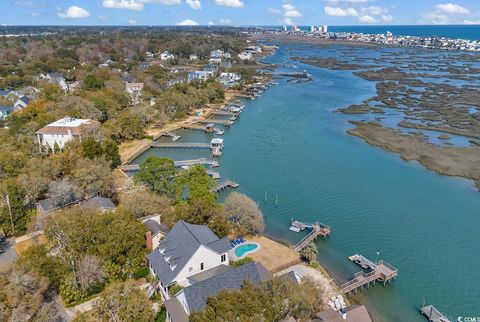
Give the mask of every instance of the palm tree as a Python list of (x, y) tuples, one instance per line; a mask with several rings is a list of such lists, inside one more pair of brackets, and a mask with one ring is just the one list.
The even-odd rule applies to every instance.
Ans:
[(300, 254), (303, 259), (309, 262), (313, 262), (317, 258), (318, 250), (316, 246), (313, 242), (311, 242), (301, 250)]

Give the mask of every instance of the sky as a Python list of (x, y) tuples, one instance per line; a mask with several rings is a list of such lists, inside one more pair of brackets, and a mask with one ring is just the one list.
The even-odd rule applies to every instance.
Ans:
[(222, 25), (243, 26), (312, 25), (373, 25), (377, 24), (390, 25), (443, 24), (480, 24), (480, 0), (419, 0), (0, 0), (0, 24), (7, 25), (159, 25)]

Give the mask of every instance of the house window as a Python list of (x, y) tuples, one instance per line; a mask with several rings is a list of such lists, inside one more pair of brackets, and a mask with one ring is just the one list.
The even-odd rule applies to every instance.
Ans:
[(221, 257), (221, 262), (225, 262), (226, 260), (226, 254), (222, 254)]
[(188, 270), (190, 272), (194, 271), (193, 270), (193, 267), (189, 267)]
[(201, 263), (200, 266), (200, 270), (204, 270), (204, 263)]

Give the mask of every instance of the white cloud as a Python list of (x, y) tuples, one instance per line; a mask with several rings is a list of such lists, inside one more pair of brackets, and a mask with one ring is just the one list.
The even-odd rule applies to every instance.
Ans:
[(107, 20), (108, 19), (108, 15), (104, 15), (100, 14), (99, 16), (98, 14), (98, 18), (101, 20)]
[(373, 24), (378, 22), (375, 18), (369, 15), (359, 16), (358, 20), (360, 23), (369, 24)]
[(281, 13), (281, 10), (274, 8), (268, 8), (268, 11), (273, 14), (278, 15), (282, 14)]
[(436, 9), (441, 12), (448, 14), (466, 14), (470, 13), (470, 10), (466, 8), (456, 4), (450, 3), (447, 3), (443, 4), (439, 4), (435, 6)]
[(128, 22), (129, 25), (136, 25), (137, 23), (138, 22), (134, 19), (129, 19)]
[(388, 9), (376, 6), (371, 6), (362, 8), (361, 9), (362, 14), (376, 16), (382, 15), (388, 13)]
[(137, 0), (144, 3), (150, 3), (166, 5), (176, 5), (181, 4), (181, 0)]
[(325, 13), (329, 16), (343, 17), (352, 16), (357, 16), (358, 14), (357, 10), (356, 10), (353, 8), (341, 9), (343, 8), (337, 7), (332, 7), (326, 6), (324, 9)]
[(244, 3), (240, 0), (215, 0), (215, 4), (219, 5), (220, 6), (224, 6), (228, 7), (239, 8), (244, 6)]
[(85, 18), (90, 16), (90, 13), (86, 10), (80, 7), (76, 6), (71, 6), (65, 11), (60, 8), (57, 8), (57, 16), (61, 18), (68, 19), (74, 19)]
[(470, 14), (470, 9), (466, 8), (453, 3), (444, 3), (435, 5), (435, 10), (431, 12), (424, 14), (421, 23), (444, 24), (461, 23), (469, 20), (463, 20), (462, 16)]
[(177, 25), (182, 26), (196, 26), (199, 24), (195, 21), (190, 19), (186, 19), (184, 20), (177, 24)]
[(381, 22), (387, 23), (391, 22), (395, 19), (394, 18), (393, 16), (388, 14), (389, 15), (382, 15), (381, 20), (383, 21)]
[(293, 25), (294, 23), (292, 19), (290, 18), (286, 18), (282, 20), (283, 24), (288, 25)]
[(191, 8), (195, 10), (200, 10), (201, 8), (201, 4), (200, 0), (186, 0), (187, 5)]
[(219, 22), (219, 24), (224, 25), (232, 25), (232, 21), (229, 19), (220, 19)]
[(302, 17), (302, 13), (298, 11), (294, 5), (290, 4), (285, 4), (281, 7), (284, 9), (284, 14), (282, 15), (286, 18), (295, 18)]
[(138, 1), (134, 0), (102, 0), (102, 5), (107, 8), (125, 9), (128, 10), (135, 10), (139, 11), (144, 9), (144, 5), (143, 2)]

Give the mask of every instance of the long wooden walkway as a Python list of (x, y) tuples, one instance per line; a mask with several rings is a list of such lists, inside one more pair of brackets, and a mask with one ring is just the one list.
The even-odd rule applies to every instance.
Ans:
[(196, 124), (191, 124), (193, 125), (186, 125), (182, 126), (183, 129), (192, 130), (206, 131), (206, 126), (204, 126)]
[[(201, 158), (201, 159), (192, 160), (188, 160), (174, 161), (175, 168), (176, 167), (187, 167), (197, 165), (203, 165), (213, 167), (211, 168), (219, 167), (219, 163), (217, 161), (211, 160), (205, 158)], [(128, 172), (134, 172), (139, 170), (140, 166), (137, 164), (128, 164), (130, 165), (125, 165), (121, 167), (122, 170)]]
[(210, 149), (210, 144), (206, 143), (172, 143), (156, 142), (151, 143), (151, 147), (156, 148), (161, 148), (180, 149)]
[(300, 251), (309, 244), (315, 240), (318, 236), (322, 236), (323, 238), (327, 237), (330, 233), (332, 229), (328, 226), (323, 224), (317, 223), (312, 225), (312, 230), (310, 233), (294, 246), (294, 250), (296, 251)]
[(227, 188), (235, 188), (239, 187), (239, 184), (233, 181), (229, 180), (228, 180), (221, 183), (215, 187), (210, 191), (215, 192), (219, 192)]
[(341, 285), (340, 289), (344, 294), (348, 293), (353, 292), (358, 289), (362, 289), (364, 286), (368, 287), (371, 283), (376, 284), (374, 283), (378, 281), (383, 283), (384, 285), (391, 280), (398, 276), (398, 270), (394, 267), (381, 259), (378, 263), (373, 270), (367, 273), (363, 271), (361, 271), (355, 274), (353, 279), (346, 283)]
[(207, 124), (217, 124), (221, 125), (228, 126), (232, 125), (234, 122), (230, 120), (211, 119), (210, 119), (208, 119), (200, 121), (200, 123)]
[(230, 116), (235, 116), (238, 114), (236, 113), (223, 110), (216, 110), (211, 113), (215, 115)]
[(428, 305), (421, 308), (420, 311), (430, 322), (451, 322), (451, 321), (432, 305)]

